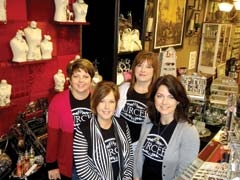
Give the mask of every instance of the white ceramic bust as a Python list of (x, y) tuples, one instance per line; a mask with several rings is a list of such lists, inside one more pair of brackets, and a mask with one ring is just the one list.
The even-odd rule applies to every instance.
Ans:
[(29, 51), (27, 57), (28, 60), (40, 60), (42, 59), (41, 54), (40, 45), (42, 38), (42, 31), (41, 29), (37, 27), (37, 22), (35, 21), (31, 21), (28, 27), (25, 28), (24, 31), (27, 43), (29, 47)]
[(42, 59), (50, 59), (52, 58), (53, 44), (51, 41), (51, 36), (49, 35), (44, 35), (44, 37), (40, 45), (42, 55)]
[(12, 85), (8, 84), (7, 81), (8, 80), (2, 79), (0, 83), (0, 106), (5, 106), (9, 104), (10, 104), (11, 101), (10, 100)]
[(61, 69), (58, 69), (57, 73), (55, 74), (54, 75), (55, 91), (60, 92), (62, 92), (64, 90), (64, 86), (66, 79), (65, 80), (65, 75), (63, 73)]
[(10, 41), (10, 45), (13, 55), (12, 61), (17, 62), (26, 62), (27, 60), (27, 56), (29, 49), (29, 48), (24, 38), (24, 32), (22, 30), (18, 30), (16, 33), (15, 37), (13, 37)]
[(75, 58), (72, 60), (76, 60), (81, 58), (81, 56), (77, 54), (76, 56), (75, 54)]
[(54, 20), (56, 21), (63, 22), (67, 21), (67, 14), (68, 4), (69, 4), (68, 0), (54, 0), (55, 5), (55, 9)]
[(88, 9), (88, 5), (83, 1), (85, 0), (76, 0), (73, 4), (74, 20), (76, 22), (86, 22), (86, 17)]
[(6, 0), (0, 0), (0, 21), (7, 21), (6, 8)]

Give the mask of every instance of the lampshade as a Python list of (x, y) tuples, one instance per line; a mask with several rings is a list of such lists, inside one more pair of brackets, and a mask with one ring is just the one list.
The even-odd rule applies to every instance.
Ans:
[(218, 4), (219, 6), (219, 10), (225, 12), (230, 12), (232, 10), (233, 6), (234, 5), (228, 2), (222, 2)]
[(235, 1), (234, 4), (236, 10), (240, 10), (240, 1)]

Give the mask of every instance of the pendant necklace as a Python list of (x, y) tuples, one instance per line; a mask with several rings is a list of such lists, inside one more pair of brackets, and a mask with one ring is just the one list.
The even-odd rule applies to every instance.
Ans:
[(155, 142), (159, 141), (161, 137), (162, 134), (164, 133), (171, 123), (171, 122), (164, 127), (160, 133), (160, 129), (162, 129), (160, 127), (165, 125), (161, 125), (160, 121), (159, 123), (157, 133), (157, 135), (160, 135), (158, 136), (156, 136), (154, 140), (155, 140)]

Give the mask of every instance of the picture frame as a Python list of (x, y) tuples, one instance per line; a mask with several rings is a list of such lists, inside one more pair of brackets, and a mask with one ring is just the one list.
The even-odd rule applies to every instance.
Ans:
[(183, 43), (184, 32), (185, 22), (186, 8), (187, 4), (187, 0), (156, 0), (155, 19), (154, 39), (153, 46), (153, 50), (171, 47), (182, 47)]

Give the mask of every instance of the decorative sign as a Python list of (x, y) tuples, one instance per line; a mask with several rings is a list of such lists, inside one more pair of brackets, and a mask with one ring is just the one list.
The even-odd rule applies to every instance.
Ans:
[(174, 48), (173, 47), (169, 47), (166, 51), (163, 52), (162, 56), (161, 69), (160, 76), (167, 75), (165, 74), (170, 74), (176, 77), (177, 73), (176, 72), (176, 52)]

